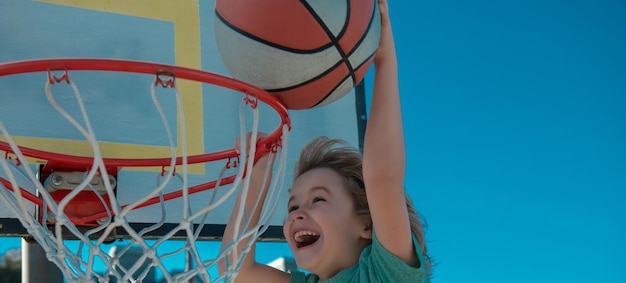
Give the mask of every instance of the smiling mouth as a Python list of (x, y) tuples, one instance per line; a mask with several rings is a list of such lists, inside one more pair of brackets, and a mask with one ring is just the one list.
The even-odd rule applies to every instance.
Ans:
[(308, 246), (314, 243), (319, 239), (320, 235), (318, 233), (311, 231), (305, 230), (303, 231), (299, 231), (295, 233), (293, 237), (297, 248), (301, 248), (307, 246)]

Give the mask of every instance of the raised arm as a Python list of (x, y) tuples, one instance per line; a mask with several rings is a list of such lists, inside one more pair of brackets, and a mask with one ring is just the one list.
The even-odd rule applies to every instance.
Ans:
[[(249, 219), (249, 227), (256, 225), (259, 221), (262, 205), (264, 203), (270, 182), (270, 177), (263, 184), (265, 172), (268, 165), (270, 170), (273, 163), (269, 160), (270, 156), (266, 154), (259, 159), (253, 167), (248, 194), (245, 203), (245, 213), (246, 211), (245, 219)], [(290, 278), (289, 274), (263, 264), (260, 264), (255, 261), (255, 251), (256, 245), (255, 243), (245, 257), (234, 282), (239, 283), (253, 282), (260, 283), (289, 282)], [(237, 215), (236, 211), (238, 211), (241, 205), (241, 199), (239, 194), (233, 208), (230, 218), (223, 235), (221, 251), (231, 242), (233, 238)], [(223, 261), (219, 261), (218, 267), (220, 274), (223, 274), (227, 264)], [(245, 239), (237, 247), (239, 256), (248, 241), (249, 240)], [(261, 196), (261, 202), (253, 212), (258, 196)], [(228, 257), (229, 262), (233, 263), (234, 259), (231, 253)], [(271, 170), (268, 176), (272, 177)], [(240, 144), (236, 141), (236, 145)], [(240, 229), (244, 228), (240, 226)]]
[(406, 159), (398, 81), (398, 66), (388, 9), (387, 0), (378, 0), (381, 18), (381, 32), (379, 46), (374, 60), (375, 72), (373, 94), (365, 137), (363, 159), (363, 170), (365, 186), (375, 234), (380, 243), (393, 254), (415, 267), (419, 264), (413, 245), (409, 219), (406, 206), (404, 183)]

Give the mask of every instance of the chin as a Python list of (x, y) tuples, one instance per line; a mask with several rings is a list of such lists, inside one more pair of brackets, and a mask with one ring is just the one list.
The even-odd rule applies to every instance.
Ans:
[(319, 270), (319, 263), (318, 259), (314, 258), (299, 256), (295, 254), (294, 254), (296, 265), (301, 269), (314, 274), (318, 274)]

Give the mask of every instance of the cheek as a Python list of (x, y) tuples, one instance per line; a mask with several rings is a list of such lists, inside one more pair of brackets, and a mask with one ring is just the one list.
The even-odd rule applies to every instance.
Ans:
[(283, 235), (288, 243), (290, 243), (291, 238), (289, 234), (289, 230), (287, 218), (283, 224)]

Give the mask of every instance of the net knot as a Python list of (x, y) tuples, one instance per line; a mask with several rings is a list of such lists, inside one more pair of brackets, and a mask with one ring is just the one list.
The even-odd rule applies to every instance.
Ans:
[(182, 230), (186, 230), (186, 229), (190, 228), (190, 224), (189, 220), (185, 220), (181, 221), (180, 225), (180, 229)]
[(158, 256), (157, 258), (155, 251), (152, 249), (144, 249), (143, 252), (147, 258), (149, 258), (153, 260), (158, 260)]

